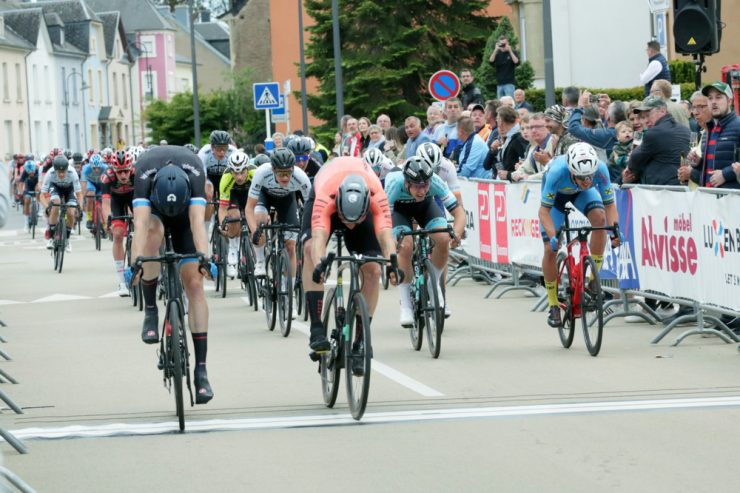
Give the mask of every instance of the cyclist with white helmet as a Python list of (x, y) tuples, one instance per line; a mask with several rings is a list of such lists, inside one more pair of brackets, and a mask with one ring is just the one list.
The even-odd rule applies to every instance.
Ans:
[(374, 147), (366, 150), (363, 154), (363, 160), (375, 173), (380, 179), (382, 184), (384, 185), (385, 178), (388, 173), (395, 171), (401, 171), (401, 168), (395, 165), (392, 160), (386, 157), (380, 149)]
[[(560, 246), (557, 232), (564, 222), (564, 208), (568, 202), (585, 215), (593, 227), (613, 226), (618, 220), (614, 189), (611, 182), (607, 165), (598, 159), (596, 152), (590, 144), (579, 142), (569, 146), (567, 153), (552, 160), (547, 171), (543, 176), (541, 187), (541, 205), (539, 210), (540, 230), (544, 244), (543, 271), (549, 306), (548, 325), (558, 328), (561, 324), (561, 315), (557, 295), (557, 277), (556, 256)], [(606, 241), (606, 231), (592, 231), (589, 247), (591, 254), (597, 265), (597, 271), (601, 267)], [(621, 239), (612, 237), (612, 245), (617, 247)]]
[[(441, 149), (436, 143), (426, 142), (419, 146), (415, 154), (426, 162), (441, 179), (447, 183), (448, 187), (455, 197), (460, 205), (462, 205), (461, 186), (459, 182), (456, 167), (451, 161), (444, 157)], [(440, 202), (437, 203), (442, 206)]]
[[(227, 169), (221, 177), (218, 216), (219, 224), (223, 223), (226, 217), (238, 219), (245, 214), (249, 190), (257, 166), (249, 163), (249, 157), (242, 151), (235, 151), (229, 156)], [(229, 238), (229, 247), (227, 259), (227, 275), (232, 278), (236, 277), (238, 258), (240, 228), (239, 223), (234, 222), (222, 226), (221, 232)]]

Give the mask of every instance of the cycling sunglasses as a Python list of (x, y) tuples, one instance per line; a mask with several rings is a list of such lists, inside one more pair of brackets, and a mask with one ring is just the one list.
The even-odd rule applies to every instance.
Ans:
[(295, 158), (297, 162), (308, 162), (309, 160), (309, 155), (305, 154), (303, 155), (296, 155)]

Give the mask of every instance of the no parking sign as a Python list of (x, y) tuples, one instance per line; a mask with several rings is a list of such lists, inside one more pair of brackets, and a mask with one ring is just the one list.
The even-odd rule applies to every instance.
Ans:
[(437, 101), (444, 101), (456, 96), (459, 92), (461, 87), (459, 79), (455, 73), (448, 70), (440, 70), (431, 76), (428, 85), (429, 92)]

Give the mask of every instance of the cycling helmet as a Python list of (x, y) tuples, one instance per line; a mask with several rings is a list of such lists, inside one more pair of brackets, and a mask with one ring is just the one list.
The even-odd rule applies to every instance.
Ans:
[(37, 170), (37, 166), (35, 162), (32, 160), (27, 160), (24, 165), (24, 171), (29, 174), (33, 173)]
[(90, 157), (89, 162), (93, 168), (98, 168), (102, 166), (103, 162), (102, 158), (100, 154), (94, 154)]
[(267, 163), (270, 163), (271, 161), (269, 156), (265, 154), (258, 154), (254, 159), (253, 164), (256, 166), (260, 166)]
[(295, 165), (295, 155), (291, 151), (286, 148), (279, 148), (273, 152), (272, 156), (270, 160), (273, 168), (276, 169), (292, 169)]
[(110, 148), (106, 148), (102, 150), (100, 154), (105, 162), (108, 163), (113, 155), (113, 150)]
[(362, 176), (355, 174), (351, 174), (344, 178), (339, 187), (336, 198), (336, 207), (338, 216), (343, 222), (351, 224), (361, 223), (366, 218), (369, 207), (369, 201), (370, 195), (368, 187)]
[(442, 153), (440, 147), (436, 144), (431, 142), (427, 142), (419, 146), (416, 152), (416, 156), (420, 157), (426, 163), (436, 172), (442, 158)]
[(25, 155), (21, 153), (15, 153), (13, 157), (14, 159), (19, 161), (25, 159)]
[(72, 151), (69, 149), (64, 149), (63, 153), (65, 157), (69, 160), (70, 159), (72, 159)]
[(130, 152), (119, 150), (113, 156), (111, 160), (111, 165), (115, 171), (123, 171), (131, 169), (133, 164), (133, 158)]
[(580, 177), (593, 175), (596, 171), (598, 166), (598, 157), (595, 151), (591, 145), (584, 142), (579, 142), (571, 145), (568, 149), (567, 156), (568, 168), (573, 175)]
[(385, 157), (381, 151), (377, 148), (369, 148), (364, 152), (363, 157), (363, 161), (373, 169), (377, 173), (379, 173), (383, 163), (385, 161)]
[(63, 155), (59, 155), (53, 158), (52, 165), (55, 171), (66, 171), (69, 167), (69, 162)]
[(33, 161), (34, 159), (34, 155), (32, 154), (26, 154), (25, 157), (25, 161)]
[(294, 153), (295, 156), (302, 155), (308, 155), (311, 151), (311, 147), (310, 143), (307, 138), (299, 137), (295, 137), (287, 144), (287, 148)]
[(73, 161), (77, 163), (81, 163), (83, 160), (83, 155), (79, 152), (75, 152), (72, 156)]
[(93, 154), (97, 153), (96, 152), (94, 148), (89, 148), (87, 152), (87, 157), (90, 158)]
[(403, 172), (405, 180), (414, 183), (424, 183), (431, 179), (434, 173), (432, 168), (428, 163), (418, 156), (414, 155), (407, 159), (403, 167)]
[(190, 143), (188, 143), (184, 145), (185, 148), (197, 155), (199, 150), (198, 149), (196, 146)]
[(170, 163), (159, 170), (156, 174), (153, 180), (150, 198), (152, 206), (160, 213), (168, 217), (173, 217), (178, 215), (185, 211), (189, 203), (191, 196), (191, 188), (190, 181), (184, 170), (176, 166), (170, 162)]
[(214, 130), (210, 135), (210, 145), (227, 145), (231, 142), (231, 138), (228, 132), (221, 130)]
[(231, 154), (228, 159), (228, 169), (235, 173), (239, 173), (243, 171), (248, 168), (249, 158), (244, 152), (240, 151), (236, 151)]

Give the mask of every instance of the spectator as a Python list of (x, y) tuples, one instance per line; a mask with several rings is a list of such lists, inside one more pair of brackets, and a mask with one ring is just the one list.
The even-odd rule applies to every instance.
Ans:
[(528, 116), (530, 115), (530, 111), (523, 107), (516, 110), (519, 116), (520, 120), (526, 116)]
[[(590, 103), (591, 94), (587, 91), (581, 94), (578, 107), (573, 110), (568, 125), (569, 132), (576, 138), (593, 146), (599, 155), (600, 159), (606, 162), (616, 142), (616, 133), (614, 126), (621, 121), (626, 120), (626, 111), (624, 103), (618, 101), (609, 104), (607, 115), (607, 128), (597, 128), (596, 122), (600, 123), (600, 118), (597, 111)], [(591, 106), (592, 108), (586, 118), (584, 118), (585, 108)]]
[[(511, 175), (512, 181), (529, 178), (541, 178), (553, 156), (557, 139), (548, 131), (547, 118), (546, 114), (540, 113), (535, 113), (529, 118), (528, 131), (531, 144), (521, 165), (517, 171)], [(525, 138), (524, 132), (522, 129), (522, 137)]]
[(368, 148), (378, 148), (381, 152), (385, 152), (385, 138), (382, 129), (377, 125), (372, 124), (368, 129), (369, 139)]
[(691, 132), (696, 134), (700, 133), (701, 129), (698, 124), (692, 112), (692, 105), (690, 100), (683, 100), (678, 103), (680, 107), (684, 109), (684, 110), (689, 116), (689, 128)]
[[(516, 169), (516, 165), (525, 154), (525, 150), (527, 146), (527, 142), (521, 134), (519, 125), (517, 122), (518, 116), (517, 112), (513, 108), (506, 106), (502, 106), (497, 111), (497, 124), (499, 131), (499, 138), (494, 143), (492, 147), (496, 149), (489, 152), (484, 165), (487, 169), (491, 169), (495, 166), (497, 170), (495, 177), (504, 180), (511, 180), (511, 175)], [(492, 154), (498, 154), (498, 158), (492, 157)], [(530, 122), (530, 132), (531, 130), (531, 120)]]
[(439, 126), (434, 136), (434, 140), (438, 145), (444, 149), (443, 156), (449, 158), (458, 146), (457, 122), (461, 116), (462, 110), (459, 98), (454, 97), (445, 100), (445, 113), (447, 118), (446, 122)]
[(459, 176), (470, 178), (491, 178), (491, 173), (485, 169), (483, 165), (487, 155), (488, 149), (485, 143), (475, 131), (473, 120), (468, 117), (463, 117), (457, 123), (457, 134), (461, 144), (459, 149), (458, 170)]
[(561, 105), (553, 105), (545, 110), (544, 115), (545, 123), (550, 134), (554, 136), (555, 144), (554, 142), (552, 148), (551, 158), (561, 155), (566, 154), (569, 147), (574, 143), (578, 142), (578, 139), (571, 134), (566, 127), (568, 115), (567, 109)]
[(485, 121), (485, 110), (483, 105), (476, 103), (471, 110), (471, 117), (474, 123), (476, 133), (480, 136), (485, 143), (489, 137), (491, 132), (491, 128)]
[(358, 121), (358, 129), (361, 135), (361, 146), (363, 150), (366, 149), (370, 140), (369, 135), (369, 128), (371, 124), (370, 120), (366, 117), (361, 117)]
[(508, 38), (502, 35), (497, 41), (496, 46), (489, 59), (489, 63), (494, 66), (496, 72), (497, 90), (497, 98), (500, 99), (504, 96), (513, 96), (515, 89), (515, 68), (520, 62), (518, 53), (510, 46)]
[(470, 69), (465, 68), (460, 71), (460, 78), (462, 85), (462, 89), (460, 97), (463, 108), (467, 108), (472, 104), (483, 104), (484, 100), (480, 90), (474, 83), (474, 77)]
[(395, 127), (390, 127), (385, 132), (385, 149), (384, 154), (394, 163), (398, 164), (399, 161), (403, 160), (404, 152), (404, 145), (401, 139), (400, 131)]
[(498, 137), (498, 132), (497, 125), (496, 121), (497, 111), (500, 106), (500, 101), (496, 99), (486, 102), (484, 117), (486, 124), (491, 128), (491, 132), (486, 142), (486, 143), (489, 148)]
[(377, 117), (376, 121), (376, 125), (378, 125), (384, 132), (390, 128), (391, 128), (391, 120), (389, 116), (385, 114), (382, 114)]
[(561, 98), (563, 106), (567, 109), (569, 113), (573, 110), (578, 107), (580, 98), (580, 90), (576, 87), (570, 86), (563, 89)]
[(272, 134), (273, 145), (275, 150), (284, 146), (284, 141), (285, 135), (280, 132), (276, 132)]
[(638, 101), (631, 101), (628, 106), (628, 119), (632, 126), (633, 130), (633, 146), (637, 146), (641, 142), (643, 129), (644, 131), (643, 118), (639, 112), (634, 112), (635, 108), (639, 107), (642, 103)]
[(422, 132), (433, 139), (437, 128), (444, 122), (444, 118), (442, 110), (435, 104), (433, 104), (428, 107), (427, 112), (427, 119), (428, 125)]
[(642, 144), (633, 150), (628, 161), (628, 165), (623, 174), (623, 183), (630, 183), (638, 182), (649, 185), (680, 185), (678, 178), (678, 171), (682, 156), (688, 155), (690, 138), (688, 128), (678, 124), (668, 112), (667, 105), (662, 98), (655, 96), (649, 96), (635, 111), (646, 112), (646, 124), (649, 131), (644, 134)]
[(350, 116), (346, 123), (346, 130), (342, 137), (342, 156), (360, 157), (362, 150), (362, 137), (358, 128), (359, 125), (358, 120)]
[(670, 99), (672, 95), (672, 86), (670, 82), (666, 80), (660, 79), (653, 82), (650, 92), (650, 95), (661, 97), (666, 103), (669, 112), (677, 123), (689, 127), (689, 115), (687, 111), (678, 104), (674, 102)]
[(691, 154), (689, 158), (694, 168), (691, 172), (691, 179), (701, 186), (724, 188), (740, 189), (740, 185), (736, 178), (733, 164), (738, 161), (735, 154), (737, 148), (740, 148), (740, 119), (734, 112), (732, 87), (722, 82), (715, 82), (703, 87), (702, 94), (706, 96), (712, 113), (712, 120), (707, 123), (706, 136), (703, 140), (703, 158)]
[(628, 160), (633, 147), (633, 129), (631, 124), (627, 121), (622, 121), (616, 125), (615, 129), (617, 137), (617, 141), (609, 158), (608, 166), (611, 181), (618, 184), (622, 184), (622, 174), (627, 165)]
[(334, 142), (334, 146), (332, 150), (332, 154), (336, 157), (341, 155), (342, 133), (338, 131), (335, 135)]
[(518, 109), (525, 108), (528, 112), (533, 113), (534, 111), (533, 107), (526, 101), (526, 95), (524, 90), (520, 89), (515, 89), (513, 96), (515, 103), (515, 109), (520, 110)]
[(419, 118), (415, 116), (408, 116), (405, 121), (405, 132), (408, 138), (405, 145), (404, 158), (407, 159), (412, 156), (416, 155), (417, 148), (422, 144), (426, 142), (431, 142), (430, 137), (422, 133), (421, 122)]
[(509, 96), (504, 96), (500, 98), (500, 102), (502, 106), (507, 106), (513, 108), (515, 108), (515, 101), (513, 97)]
[(667, 80), (670, 84), (671, 78), (668, 62), (660, 52), (660, 44), (654, 40), (647, 43), (647, 53), (649, 60), (649, 64), (645, 71), (640, 74), (640, 83), (644, 85), (644, 95), (648, 97), (652, 85), (655, 80)]

